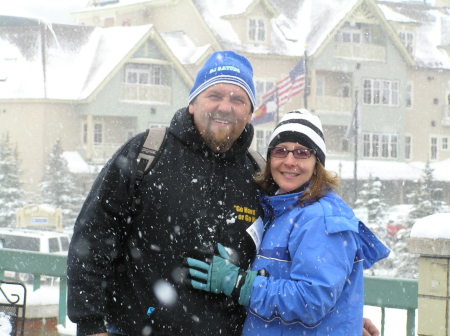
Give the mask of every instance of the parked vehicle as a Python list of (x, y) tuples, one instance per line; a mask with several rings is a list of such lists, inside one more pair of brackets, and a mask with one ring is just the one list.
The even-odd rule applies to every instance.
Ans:
[[(59, 254), (67, 254), (69, 243), (69, 234), (60, 232), (17, 228), (0, 228), (0, 248), (5, 248), (44, 253)], [(32, 280), (32, 274), (24, 273), (5, 272), (5, 276), (18, 278), (20, 280), (26, 282)]]

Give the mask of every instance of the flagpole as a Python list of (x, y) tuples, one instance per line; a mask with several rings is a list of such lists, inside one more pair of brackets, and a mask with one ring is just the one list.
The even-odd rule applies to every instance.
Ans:
[[(357, 171), (358, 167), (358, 148), (359, 126), (359, 122), (358, 117), (359, 119), (358, 113), (355, 113), (355, 125), (354, 146), (354, 172), (353, 176), (354, 184), (354, 204), (356, 203), (358, 194), (358, 189), (357, 185), (358, 179)], [(358, 90), (355, 90), (355, 111), (359, 108), (358, 103)]]
[(304, 108), (307, 109), (308, 107), (307, 98), (308, 92), (308, 80), (307, 61), (307, 49), (305, 45), (304, 54), (304, 71), (305, 75), (304, 90)]
[(277, 86), (275, 93), (275, 101), (276, 105), (275, 118), (275, 125), (278, 125), (279, 121), (279, 98), (278, 91), (279, 93), (279, 89)]

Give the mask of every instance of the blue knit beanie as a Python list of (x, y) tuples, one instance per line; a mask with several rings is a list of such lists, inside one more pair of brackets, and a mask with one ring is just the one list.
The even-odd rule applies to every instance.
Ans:
[(248, 59), (232, 51), (219, 51), (213, 53), (208, 59), (198, 73), (194, 85), (190, 91), (189, 98), (189, 104), (199, 94), (206, 89), (211, 86), (218, 83), (228, 83), (237, 85), (245, 90), (252, 104), (253, 109), (256, 105), (255, 92), (255, 88), (253, 80), (253, 69)]

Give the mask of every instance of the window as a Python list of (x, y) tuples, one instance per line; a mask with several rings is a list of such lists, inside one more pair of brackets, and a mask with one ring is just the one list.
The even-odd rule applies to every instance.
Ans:
[(350, 97), (350, 85), (348, 84), (343, 84), (341, 88), (341, 96), (344, 97)]
[(385, 158), (389, 157), (389, 136), (385, 135), (382, 135), (381, 139), (381, 156)]
[(59, 245), (58, 238), (49, 238), (49, 242), (48, 240), (49, 246), (49, 252), (52, 253), (59, 252), (60, 250)]
[(398, 139), (396, 135), (384, 134), (371, 134), (367, 133), (363, 135), (363, 157), (371, 157), (375, 158), (379, 157), (384, 158), (396, 158), (398, 155), (398, 149), (397, 151), (398, 143)]
[(409, 160), (410, 158), (411, 160), (412, 141), (412, 137), (410, 136), (405, 136), (405, 159)]
[(255, 41), (260, 42), (265, 41), (266, 32), (265, 31), (265, 24), (263, 19), (249, 19), (248, 32), (248, 36), (250, 41)]
[(399, 82), (391, 80), (371, 79), (365, 79), (363, 82), (363, 103), (366, 104), (379, 105), (383, 105), (398, 106), (399, 102)]
[(430, 160), (437, 160), (437, 142), (437, 137), (431, 137), (430, 140)]
[(95, 123), (94, 126), (94, 145), (98, 145), (103, 143), (103, 125), (100, 123)]
[(125, 74), (125, 82), (129, 84), (152, 85), (163, 85), (163, 79), (162, 68), (160, 65), (148, 64), (128, 64), (125, 69), (126, 73)]
[(256, 102), (257, 106), (260, 106), (263, 102), (263, 98), (262, 98), (266, 92), (267, 93), (274, 85), (274, 82), (272, 81), (258, 80), (255, 81), (257, 95), (256, 98)]
[(349, 43), (353, 43), (358, 44), (362, 43), (362, 39), (361, 35), (362, 35), (361, 31), (357, 30), (347, 29), (349, 30), (343, 30), (337, 33), (338, 34), (334, 37), (336, 42)]
[(40, 252), (40, 238), (29, 237), (18, 235), (1, 235), (0, 239), (2, 242), (2, 246), (5, 248), (25, 250)]
[(442, 137), (441, 142), (441, 148), (443, 151), (447, 151), (449, 148), (449, 138), (447, 137)]
[(406, 87), (405, 100), (405, 106), (409, 108), (412, 107), (413, 98), (412, 95), (412, 83), (407, 83)]
[(61, 249), (63, 251), (68, 251), (69, 245), (69, 239), (66, 237), (60, 237)]
[(395, 158), (397, 157), (397, 150), (398, 146), (397, 141), (397, 136), (395, 135), (391, 135), (390, 140), (390, 157)]
[[(102, 144), (103, 142), (103, 124), (101, 123), (94, 123), (94, 128), (93, 135), (94, 145)], [(82, 141), (85, 146), (88, 142), (88, 127), (87, 123), (84, 122), (82, 126)]]
[(265, 157), (267, 150), (268, 142), (270, 138), (272, 131), (270, 130), (256, 130), (256, 147), (257, 151), (263, 155)]
[(376, 157), (380, 156), (379, 155), (379, 146), (380, 148), (379, 139), (379, 135), (375, 134), (372, 134), (372, 141), (371, 145), (372, 151), (371, 156)]
[(88, 140), (88, 130), (87, 123), (83, 123), (82, 128), (82, 140), (83, 144), (87, 144)]
[(316, 81), (316, 96), (324, 96), (325, 89), (324, 88), (324, 79), (322, 78), (317, 78)]
[(414, 45), (413, 46), (414, 40), (414, 35), (412, 32), (408, 32), (400, 31), (399, 34), (400, 39), (410, 54), (411, 52), (412, 54)]

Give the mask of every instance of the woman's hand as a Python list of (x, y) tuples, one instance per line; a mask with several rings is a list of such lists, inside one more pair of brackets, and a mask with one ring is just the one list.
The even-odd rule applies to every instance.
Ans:
[(370, 319), (366, 318), (363, 318), (363, 329), (362, 336), (380, 336), (379, 331), (377, 328)]

